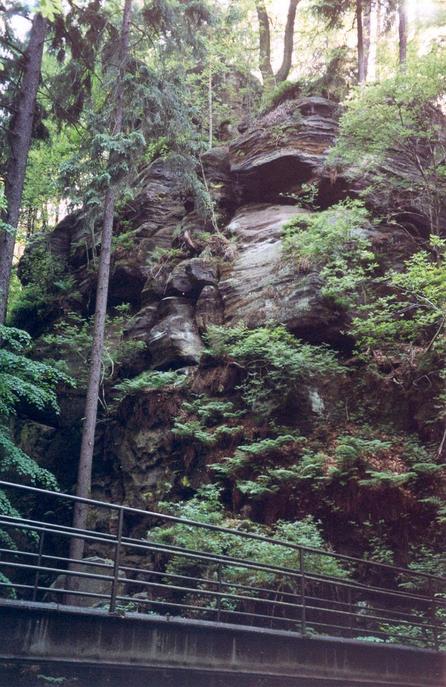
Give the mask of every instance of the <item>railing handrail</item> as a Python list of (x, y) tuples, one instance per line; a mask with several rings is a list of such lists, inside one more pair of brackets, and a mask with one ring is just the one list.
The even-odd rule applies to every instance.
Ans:
[(227, 534), (238, 537), (265, 542), (295, 550), (304, 553), (322, 555), (341, 561), (366, 565), (371, 568), (377, 568), (438, 582), (442, 584), (446, 584), (446, 577), (412, 570), (408, 568), (383, 563), (375, 561), (305, 546), (284, 540), (254, 533), (229, 528), (162, 513), (137, 508), (64, 493), (56, 491), (0, 480), (0, 487), (8, 488), (37, 493), (51, 497), (97, 506), (127, 513), (131, 513), (153, 518), (157, 518), (165, 521)]

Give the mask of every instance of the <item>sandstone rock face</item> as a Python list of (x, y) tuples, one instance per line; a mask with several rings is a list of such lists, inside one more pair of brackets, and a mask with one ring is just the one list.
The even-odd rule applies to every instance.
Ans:
[[(201, 156), (205, 180), (215, 205), (215, 217), (205, 222), (191, 200), (179, 194), (175, 175), (162, 160), (154, 163), (147, 172), (143, 189), (115, 221), (116, 242), (110, 285), (110, 307), (129, 301), (132, 307), (124, 337), (144, 342), (148, 347), (116, 372), (122, 379), (150, 369), (177, 369), (187, 366), (192, 380), (191, 392), (230, 400), (243, 380), (237, 367), (202, 358), (204, 334), (211, 324), (231, 326), (244, 321), (249, 327), (281, 323), (303, 341), (343, 344), (344, 314), (322, 296), (320, 275), (314, 267), (305, 272), (283, 253), (282, 239), (285, 222), (306, 211), (297, 206), (301, 183), (315, 180), (318, 190), (317, 204), (324, 209), (348, 195), (357, 195), (370, 181), (351, 170), (331, 175), (326, 166), (327, 152), (337, 136), (337, 104), (316, 96), (285, 101), (241, 129), (242, 136)], [(189, 473), (185, 451), (171, 427), (180, 414), (184, 388), (157, 392), (142, 390), (123, 401), (99, 427), (94, 486), (96, 497), (143, 507), (168, 494), (178, 474), (189, 476), (197, 487), (206, 469), (201, 463)], [(85, 317), (94, 307), (95, 277), (91, 265), (94, 244), (98, 243), (79, 215), (68, 217), (51, 233), (42, 238), (43, 244), (70, 273), (84, 300), (75, 306)], [(73, 391), (61, 400), (62, 412), (57, 424), (34, 427), (20, 437), (23, 447), (45, 465), (56, 467), (56, 456), (69, 452), (70, 476), (63, 475), (64, 487), (72, 487), (79, 450), (79, 424), (84, 408), (82, 393)], [(398, 269), (413, 251), (413, 240), (405, 228), (382, 224), (369, 234), (385, 265)], [(341, 397), (343, 389), (329, 390), (313, 385), (302, 389), (306, 415), (324, 423), (333, 397)], [(416, 199), (387, 197), (382, 189), (370, 201), (385, 216), (389, 208), (400, 208), (410, 220), (421, 215)], [(382, 403), (384, 420), (396, 408), (404, 430), (417, 418), (394, 389), (395, 396), (375, 400), (374, 407)], [(387, 172), (407, 180), (411, 172), (400, 162), (389, 158)], [(31, 246), (21, 263), (20, 275), (25, 283), (32, 273), (28, 263), (34, 258)], [(68, 308), (55, 304), (41, 330), (48, 329)], [(191, 438), (187, 447), (201, 459), (201, 448)], [(227, 253), (211, 245), (212, 239), (230, 247)], [(302, 424), (300, 406), (296, 402), (295, 415)], [(365, 383), (365, 394), (372, 394), (372, 385)]]
[(337, 119), (337, 105), (323, 98), (309, 97), (285, 102), (255, 121), (251, 127), (230, 145), (230, 170), (237, 183), (241, 197), (247, 200), (261, 201), (296, 189), (303, 183), (322, 173), (327, 151), (334, 142), (338, 128)]
[(204, 287), (196, 304), (195, 318), (199, 331), (203, 332), (211, 325), (219, 325), (223, 324), (224, 318), (224, 306), (219, 289), (214, 286), (209, 285)]
[(268, 322), (283, 323), (293, 332), (313, 336), (319, 332), (324, 336), (335, 324), (338, 318), (331, 305), (324, 300), (320, 293), (321, 281), (317, 273), (301, 274), (294, 263), (283, 254), (281, 239), (285, 223), (303, 211), (288, 205), (247, 205), (238, 212), (227, 229), (237, 237), (238, 254), (233, 264), (224, 269), (219, 287), (225, 310), (225, 321), (231, 325), (242, 321), (250, 327), (263, 325)]
[(160, 318), (158, 323), (151, 329), (148, 338), (148, 347), (151, 354), (153, 367), (163, 369), (170, 367), (180, 367), (187, 364), (197, 364), (201, 356), (203, 344), (194, 321), (194, 309), (192, 304), (185, 299), (177, 297), (167, 297), (161, 303), (158, 314)]
[(228, 146), (215, 148), (209, 151), (202, 156), (202, 162), (205, 175), (209, 190), (218, 209), (227, 218), (227, 213), (233, 211), (236, 206), (234, 195), (234, 181), (231, 172), (229, 153)]

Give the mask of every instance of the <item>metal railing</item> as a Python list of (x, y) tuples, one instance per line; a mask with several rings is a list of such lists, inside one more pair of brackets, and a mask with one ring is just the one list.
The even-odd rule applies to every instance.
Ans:
[[(45, 512), (29, 518), (0, 514), (1, 541), (11, 541), (0, 545), (0, 596), (35, 601), (105, 608), (111, 613), (140, 612), (288, 630), (311, 636), (319, 634), (443, 649), (446, 643), (446, 578), (303, 546), (245, 531), (241, 531), (130, 507), (0, 481), (0, 487), (14, 500), (26, 501), (33, 513)], [(87, 504), (97, 528), (80, 530), (62, 522), (71, 522), (71, 508), (76, 501)], [(84, 539), (88, 558), (73, 561), (68, 558), (69, 541), (74, 537)], [(142, 538), (128, 536), (137, 526), (148, 533)], [(189, 546), (179, 546), (178, 541), (189, 541)]]

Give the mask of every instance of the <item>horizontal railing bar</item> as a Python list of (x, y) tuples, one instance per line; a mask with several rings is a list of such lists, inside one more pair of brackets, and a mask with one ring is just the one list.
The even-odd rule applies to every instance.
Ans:
[[(135, 603), (148, 605), (152, 604), (172, 607), (185, 608), (201, 612), (215, 612), (219, 609), (210, 607), (196, 606), (188, 604), (180, 604), (166, 600), (144, 599), (137, 599), (125, 596), (117, 596), (117, 600), (123, 600)], [(229, 613), (239, 615), (245, 615), (250, 617), (291, 623), (299, 625), (299, 617), (294, 618), (256, 613), (231, 609), (220, 609), (221, 613)], [(38, 586), (38, 591), (99, 598), (108, 601), (110, 595), (78, 590), (70, 590)], [(387, 623), (391, 625), (400, 624), (400, 620), (384, 617), (370, 616), (344, 612), (340, 615), (351, 616), (357, 620), (367, 620), (371, 619)], [(352, 628), (348, 626), (342, 626), (309, 620), (310, 625), (342, 630), (346, 632), (360, 632), (362, 628)], [(411, 627), (419, 627), (426, 630), (438, 630), (438, 625), (413, 622), (411, 623), (403, 623)], [(16, 584), (12, 585), (5, 582), (0, 582), (0, 586), (10, 588), (33, 589), (33, 585)], [(390, 630), (384, 632), (369, 628), (363, 629), (373, 635), (378, 634), (386, 636), (391, 634)], [(321, 612), (336, 612), (329, 609), (323, 609), (306, 606), (307, 610), (313, 610)], [(247, 597), (251, 601), (264, 601), (253, 597)], [(300, 605), (296, 604), (295, 608), (299, 611)], [(274, 605), (283, 605), (279, 603), (270, 602)], [(230, 595), (221, 595), (227, 598)], [(401, 635), (395, 634), (396, 638)]]
[[(117, 596), (117, 600), (132, 602), (138, 605), (159, 605), (192, 610), (197, 612), (216, 613), (218, 609), (210, 607), (197, 606), (189, 604), (180, 604), (166, 600), (144, 599), (136, 599), (126, 596)], [(309, 621), (310, 628), (316, 626), (342, 630), (348, 634), (352, 631), (356, 634), (367, 632), (371, 635), (392, 636), (399, 637), (399, 635), (391, 632), (391, 628), (386, 631), (382, 631), (370, 628), (350, 628), (350, 626), (336, 625), (314, 621)], [(228, 609), (220, 609), (221, 614), (242, 615), (265, 620), (284, 622), (295, 625), (299, 625), (301, 619), (254, 613), (240, 610)], [(51, 587), (39, 587), (39, 591), (44, 591), (67, 594), (74, 594), (80, 596), (86, 596), (104, 599), (108, 600), (108, 595), (90, 592), (74, 591), (68, 591), (64, 589), (55, 589)], [(437, 629), (437, 626), (422, 624), (417, 625), (424, 629)], [(392, 624), (399, 621), (386, 618), (378, 618), (380, 620)], [(359, 620), (366, 620), (367, 616), (357, 615), (354, 617)], [(14, 585), (18, 587), (31, 589), (33, 585)], [(7, 586), (7, 583), (0, 583), (0, 586)], [(295, 608), (299, 609), (298, 604)]]
[[(72, 564), (91, 566), (113, 569), (113, 563), (104, 563), (83, 559), (76, 559), (51, 555), (49, 554), (41, 554), (41, 560), (47, 559), (57, 561), (62, 563), (65, 562)], [(28, 552), (20, 550), (15, 550), (0, 548), (0, 553), (6, 553), (10, 555), (15, 555), (32, 556), (39, 559), (39, 552)], [(39, 569), (39, 566), (35, 566), (34, 569)], [(65, 569), (61, 569), (62, 573)], [(120, 569), (124, 569), (121, 566)]]
[[(298, 609), (301, 604), (269, 599), (265, 599), (254, 596), (239, 595), (211, 590), (205, 590), (188, 587), (183, 587), (139, 580), (133, 580), (125, 578), (119, 578), (119, 583), (124, 584), (130, 582), (136, 585), (168, 591), (185, 593), (214, 598), (223, 598), (238, 601), (243, 601), (254, 602), (273, 606)], [(348, 617), (361, 617), (364, 619), (392, 622), (391, 618), (372, 615), (364, 613), (358, 614), (353, 612), (343, 611), (333, 609), (309, 606), (307, 603), (306, 608), (309, 611), (313, 610), (322, 613), (332, 613)], [(430, 627), (425, 623), (410, 622), (402, 620), (395, 619), (393, 622), (398, 622), (415, 626)]]
[[(252, 596), (237, 595), (185, 587), (170, 586), (162, 584), (124, 578), (119, 578), (119, 584), (131, 583), (136, 585), (176, 592), (192, 593), (198, 596), (204, 596), (214, 598), (218, 597), (232, 600), (253, 602), (278, 607), (292, 608), (299, 610), (302, 606), (298, 603), (292, 603)], [(403, 624), (413, 627), (419, 627), (427, 629), (437, 629), (439, 625), (433, 625), (413, 620), (407, 621), (397, 618), (344, 611), (323, 607), (317, 607), (306, 604), (306, 610), (321, 613), (329, 613), (361, 620), (372, 620), (394, 624)], [(111, 577), (87, 573), (80, 573), (76, 571), (69, 571), (69, 575), (81, 576), (87, 579), (94, 579), (111, 580)], [(37, 591), (47, 590), (57, 593), (71, 594), (71, 590), (38, 586)], [(9, 588), (27, 588), (32, 589), (33, 585), (25, 585), (2, 583), (0, 584)], [(53, 569), (40, 567), (41, 572), (57, 572), (61, 573), (60, 569)], [(99, 598), (108, 599), (110, 595), (104, 594), (94, 594)], [(79, 595), (93, 595), (89, 592), (72, 591)], [(169, 600), (163, 600), (158, 603), (170, 605)], [(30, 567), (19, 563), (20, 568)], [(286, 617), (290, 622), (296, 619)], [(4, 564), (13, 568), (8, 562)], [(260, 614), (254, 613), (253, 616), (257, 617)], [(125, 597), (134, 601), (133, 597)], [(261, 616), (263, 617), (272, 618), (272, 616)], [(386, 613), (392, 613), (389, 609)]]
[[(92, 537), (91, 530), (86, 530), (44, 521), (39, 521), (11, 516), (5, 515), (0, 515), (0, 525), (6, 526), (10, 526), (17, 529), (29, 529), (37, 531), (43, 531), (55, 534), (63, 534), (67, 536), (86, 537)], [(107, 533), (95, 532), (95, 537), (102, 541), (104, 540), (111, 543), (115, 543), (116, 537)]]
[[(340, 630), (344, 632), (349, 636), (353, 634), (355, 635), (364, 634), (367, 632), (369, 636), (396, 637), (400, 636), (389, 631), (381, 631), (376, 629), (364, 628), (351, 628), (347, 626), (332, 625), (323, 623), (315, 622), (311, 622), (308, 627), (311, 629), (313, 628), (320, 627), (330, 628), (332, 630)], [(407, 637), (403, 637), (403, 639), (407, 639), (409, 640), (416, 641), (418, 640)], [(431, 638), (428, 645), (433, 645)]]
[(58, 492), (25, 485), (20, 485), (2, 480), (0, 480), (0, 487), (9, 488), (28, 491), (67, 500), (75, 501), (119, 511), (142, 515), (184, 525), (212, 531), (217, 531), (237, 537), (266, 542), (296, 550), (330, 557), (339, 560), (348, 561), (374, 568), (386, 569), (393, 572), (400, 572), (415, 577), (422, 577), (428, 579), (434, 579), (442, 583), (446, 583), (446, 578), (425, 573), (412, 571), (408, 569), (373, 561), (368, 561), (358, 558), (321, 550), (310, 547), (306, 547), (282, 540), (251, 533), (240, 531), (169, 515), (121, 505), (104, 502), (66, 494), (62, 494)]
[[(301, 580), (300, 573), (287, 568), (257, 563), (227, 556), (209, 554), (205, 552), (196, 552), (178, 547), (139, 540), (123, 538), (122, 544), (134, 548), (140, 548), (144, 550), (174, 554), (179, 556), (218, 563), (226, 563), (230, 566), (251, 569), (283, 575)], [(383, 596), (398, 598), (427, 603), (432, 602), (429, 597), (411, 594), (402, 591), (371, 587), (355, 581), (351, 581), (341, 578), (334, 578), (308, 572), (305, 576), (307, 580), (319, 582), (336, 587), (342, 587), (377, 594)], [(83, 534), (83, 531), (75, 532), (72, 527), (63, 532), (58, 525), (55, 534), (65, 534), (70, 537), (78, 536), (82, 533), (83, 538), (95, 542), (116, 544), (116, 539), (110, 539), (111, 535), (107, 535), (105, 540), (102, 534), (94, 535)], [(53, 523), (49, 528), (37, 527), (26, 524), (23, 528), (38, 531), (52, 532)], [(446, 605), (446, 600), (436, 599), (437, 605)], [(17, 527), (14, 521), (12, 526)]]
[[(233, 588), (242, 589), (249, 591), (271, 594), (295, 598), (298, 592), (297, 589), (295, 592), (280, 590), (280, 591), (270, 588), (243, 585), (237, 582), (212, 580), (208, 578), (199, 578), (151, 570), (147, 570), (125, 566), (120, 566), (120, 570), (154, 575), (170, 579), (181, 579)], [(113, 564), (102, 563), (91, 561), (65, 558), (44, 554), (41, 560), (54, 560), (60, 562), (74, 563), (77, 565), (91, 566), (111, 569)], [(348, 601), (340, 601), (333, 599), (309, 596), (307, 594), (306, 599), (311, 602), (318, 602), (322, 603), (327, 602), (333, 605), (344, 607), (350, 605)], [(396, 614), (401, 617), (412, 618), (410, 614), (394, 609), (382, 608), (374, 606), (372, 610)], [(14, 555), (24, 555), (38, 557), (38, 552), (28, 552), (14, 551), (0, 548), (0, 553), (6, 553)], [(137, 584), (140, 581), (129, 578), (125, 581)], [(327, 610), (325, 606), (320, 606), (321, 611)], [(11, 562), (5, 562), (5, 565), (11, 565)], [(60, 573), (64, 574), (64, 569), (60, 569)], [(167, 585), (161, 585), (164, 587), (171, 588)], [(251, 597), (254, 598), (261, 599), (261, 597)]]
[(64, 575), (82, 577), (89, 579), (96, 579), (113, 581), (113, 576), (107, 576), (97, 573), (90, 573), (73, 570), (57, 568), (52, 568), (45, 566), (39, 566), (38, 568), (30, 564), (11, 562), (6, 562), (0, 559), (0, 566), (9, 567), (15, 569), (19, 569), (38, 570), (43, 573), (56, 573), (59, 575)]
[[(118, 596), (117, 599), (148, 605), (152, 604), (192, 609), (204, 612), (218, 612), (217, 608), (187, 604), (181, 604), (174, 602), (170, 602), (167, 600), (141, 599), (136, 600), (132, 597), (122, 596)], [(239, 615), (248, 615), (251, 617), (272, 620), (278, 620), (286, 622), (300, 624), (300, 619), (299, 615), (295, 618), (262, 614), (236, 610), (232, 609), (220, 609), (220, 613), (231, 613)], [(368, 616), (346, 613), (342, 615), (348, 616), (352, 615), (356, 618), (363, 620), (373, 619), (392, 624), (400, 622), (395, 619)], [(319, 625), (321, 626), (344, 629), (348, 633), (351, 629), (349, 625), (341, 626), (332, 625), (331, 623), (319, 623), (309, 620), (310, 625)], [(416, 626), (425, 629), (438, 629), (434, 625), (418, 623), (408, 624), (411, 626)], [(324, 609), (313, 609), (307, 606), (307, 610), (326, 610)], [(296, 610), (300, 610), (300, 604), (295, 605)], [(375, 633), (375, 630), (367, 628), (370, 633)], [(254, 598), (250, 597), (250, 600), (259, 600)], [(388, 632), (382, 634), (389, 634)]]
[[(293, 592), (269, 588), (244, 585), (236, 582), (212, 580), (208, 578), (199, 578), (151, 570), (147, 570), (126, 566), (120, 566), (120, 570), (127, 572), (131, 572), (142, 573), (170, 579), (179, 579), (210, 584), (256, 592), (270, 594), (275, 594), (281, 597), (289, 597), (295, 599), (298, 592)], [(105, 568), (109, 569), (114, 568), (112, 564), (76, 559), (76, 560), (43, 554), (41, 560), (55, 560), (59, 562), (67, 562), (78, 565), (91, 566)], [(329, 603), (333, 605), (345, 607), (349, 605), (348, 601), (340, 601), (333, 599), (309, 596), (307, 594), (306, 599), (310, 602)], [(394, 609), (383, 608), (374, 606), (372, 610), (376, 612), (392, 613), (405, 618), (413, 618), (410, 614)], [(38, 552), (32, 552), (14, 551), (0, 548), (0, 553), (4, 553), (38, 557)], [(137, 584), (141, 581), (128, 578), (125, 581), (129, 583)], [(313, 606), (313, 608), (320, 608), (321, 612), (329, 610), (326, 606)], [(262, 597), (251, 597), (261, 602)], [(161, 585), (165, 588), (170, 589), (169, 585)], [(65, 571), (61, 568), (61, 575)], [(330, 611), (336, 611), (336, 609), (330, 609)]]
[[(240, 567), (249, 569), (253, 569), (280, 574), (299, 579), (301, 578), (301, 573), (288, 568), (282, 568), (268, 564), (262, 564), (247, 560), (221, 555), (209, 554), (206, 552), (194, 551), (171, 545), (161, 544), (150, 542), (146, 544), (143, 541), (123, 538), (122, 544), (135, 548), (142, 548), (146, 550), (178, 555), (179, 557), (190, 558), (218, 563), (227, 563), (233, 567)], [(340, 586), (353, 589), (372, 591), (377, 594), (389, 595), (401, 598), (416, 600), (428, 603), (431, 601), (430, 597), (410, 594), (406, 592), (395, 590), (394, 591), (378, 587), (370, 587), (365, 584), (343, 578), (336, 578), (327, 576), (317, 575), (313, 573), (305, 573), (305, 579), (312, 580), (334, 586)]]
[[(181, 556), (220, 563), (224, 561), (233, 566), (259, 570), (265, 572), (272, 572), (293, 577), (300, 580), (300, 573), (291, 570), (268, 565), (254, 563), (240, 559), (228, 557), (216, 556), (202, 552), (196, 552), (167, 545), (160, 545), (142, 540), (124, 540), (122, 542), (129, 546), (151, 551), (160, 551), (168, 553), (174, 553)], [(355, 581), (350, 581), (340, 578), (332, 578), (307, 572), (306, 579), (320, 582), (329, 585), (373, 593), (385, 596), (429, 603), (433, 601), (428, 597), (410, 594), (407, 592), (395, 590), (393, 591), (382, 588), (371, 587)], [(104, 539), (95, 535), (84, 535), (85, 539), (103, 543)], [(446, 606), (446, 600), (439, 599), (435, 601), (438, 606)], [(35, 531), (53, 531), (37, 527)], [(106, 539), (106, 543), (116, 544), (114, 540)], [(77, 536), (70, 531), (66, 536)], [(65, 534), (58, 530), (56, 534)]]
[[(69, 596), (75, 595), (80, 596), (84, 596), (105, 599), (103, 600), (108, 600), (111, 596), (108, 594), (103, 594), (92, 592), (67, 589), (54, 588), (52, 587), (38, 586), (36, 591), (42, 591), (47, 592), (53, 594), (63, 594)], [(29, 584), (30, 585), (21, 584), (14, 584), (13, 587), (34, 590), (36, 586)], [(3, 586), (3, 587), (8, 586), (8, 583), (4, 582), (0, 582), (0, 587)], [(61, 606), (68, 605), (70, 604), (60, 604)]]
[[(218, 608), (195, 606), (188, 604), (180, 604), (175, 602), (152, 600), (141, 600), (137, 599), (136, 603), (142, 603), (146, 605), (159, 605), (204, 612), (218, 613)], [(292, 619), (262, 614), (250, 613), (246, 611), (242, 611), (231, 609), (220, 609), (221, 614), (225, 614), (242, 615), (270, 621), (275, 620), (300, 625), (300, 618)], [(117, 596), (118, 600), (130, 601), (135, 602), (135, 600), (131, 597), (127, 597)]]

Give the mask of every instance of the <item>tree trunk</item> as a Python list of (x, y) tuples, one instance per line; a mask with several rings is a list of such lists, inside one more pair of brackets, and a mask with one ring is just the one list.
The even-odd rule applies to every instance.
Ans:
[(356, 0), (356, 11), (357, 33), (357, 43), (358, 65), (358, 84), (364, 84), (366, 77), (366, 65), (364, 41), (363, 12), (363, 4), (362, 0)]
[(399, 61), (400, 65), (403, 70), (406, 68), (407, 59), (408, 27), (407, 4), (407, 0), (400, 0), (398, 9), (399, 13)]
[(25, 62), (21, 84), (11, 121), (8, 134), (10, 150), (6, 169), (5, 184), (5, 194), (7, 205), (7, 209), (2, 219), (8, 226), (8, 230), (0, 230), (0, 325), (5, 321), (15, 242), (15, 234), (18, 226), (28, 155), (32, 139), (33, 122), (38, 88), (40, 79), (43, 50), (46, 31), (46, 19), (38, 12), (33, 19), (29, 42), (25, 55)]
[[(94, 444), (98, 401), (101, 377), (101, 367), (107, 306), (112, 245), (113, 224), (116, 188), (111, 184), (105, 196), (97, 288), (94, 328), (89, 380), (86, 402), (76, 493), (78, 497), (86, 498), (90, 497)], [(121, 31), (119, 55), (119, 71), (117, 79), (115, 116), (112, 131), (114, 135), (121, 133), (123, 128), (123, 88), (128, 54), (129, 32), (132, 8), (132, 0), (125, 0)], [(74, 508), (73, 527), (79, 529), (85, 529), (87, 524), (88, 505), (77, 503)], [(70, 559), (81, 560), (84, 552), (84, 539), (73, 537), (70, 548)], [(72, 590), (74, 585), (69, 584)], [(71, 569), (77, 567), (72, 565)]]
[(294, 45), (294, 36), (297, 7), (299, 0), (290, 0), (284, 39), (284, 49), (282, 65), (276, 75), (276, 82), (279, 83), (284, 81), (288, 78), (292, 65), (292, 60)]
[(271, 62), (271, 38), (269, 17), (263, 0), (256, 0), (256, 7), (259, 26), (259, 67), (262, 75), (263, 83), (266, 88), (274, 86), (275, 80), (274, 74)]
[(379, 34), (379, 0), (375, 0), (371, 5), (370, 12), (369, 48), (368, 52), (367, 69), (367, 81), (374, 82), (377, 80), (377, 54)]
[(365, 79), (367, 82), (369, 61), (371, 23), (371, 2), (366, 2), (365, 8), (363, 5), (363, 30), (364, 52), (365, 74)]
[(208, 82), (208, 106), (209, 128), (208, 134), (209, 146), (209, 150), (211, 150), (213, 146), (213, 140), (214, 136), (213, 127), (213, 75), (211, 67), (209, 71)]

